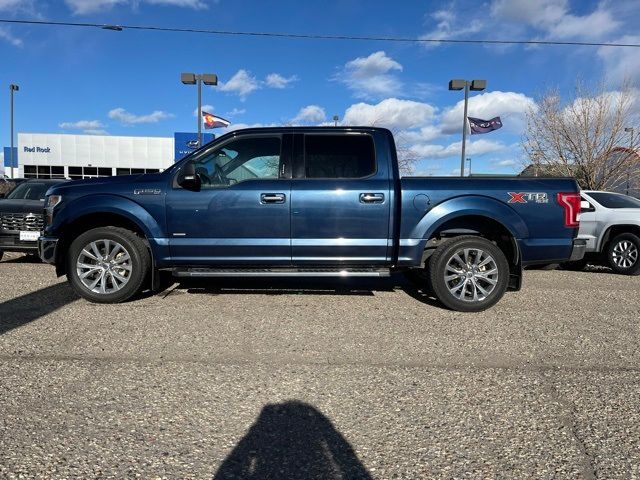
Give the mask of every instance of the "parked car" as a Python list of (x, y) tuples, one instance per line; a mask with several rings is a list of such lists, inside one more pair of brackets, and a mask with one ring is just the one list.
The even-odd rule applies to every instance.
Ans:
[(10, 179), (8, 178), (0, 178), (0, 199), (6, 197), (10, 192), (12, 190), (18, 185), (27, 179), (21, 178)]
[(47, 189), (64, 181), (64, 180), (31, 179), (20, 183), (4, 197), (0, 199), (0, 260), (5, 251), (23, 252), (37, 254), (37, 240), (41, 233), (44, 226), (44, 200)]
[(562, 265), (567, 269), (582, 270), (588, 263), (597, 264), (603, 264), (612, 268), (615, 272), (630, 275), (640, 275), (640, 200), (623, 194), (601, 191), (581, 191), (581, 203), (580, 225), (578, 238), (586, 240), (586, 255), (582, 260)]
[(175, 277), (277, 276), (356, 277), (389, 275), (391, 271), (405, 271), (450, 309), (479, 312), (495, 304), (507, 289), (520, 289), (523, 264), (582, 259), (585, 241), (576, 240), (580, 202), (577, 184), (574, 179), (417, 177), (400, 178), (393, 135), (387, 129), (362, 127), (285, 127), (248, 129), (231, 132), (197, 150), (162, 173), (82, 180), (52, 187), (47, 194), (45, 235), (38, 241), (42, 260), (56, 265), (58, 275), (66, 275), (76, 292), (90, 301), (108, 303), (123, 302), (141, 290), (150, 275), (152, 288), (157, 288), (160, 271), (170, 271)]

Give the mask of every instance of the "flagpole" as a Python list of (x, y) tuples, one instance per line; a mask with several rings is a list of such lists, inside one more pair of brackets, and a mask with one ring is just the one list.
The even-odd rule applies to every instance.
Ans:
[(465, 86), (464, 90), (465, 94), (464, 99), (464, 111), (462, 133), (462, 138), (461, 161), (460, 176), (464, 178), (465, 162), (466, 138), (467, 125), (468, 103), (469, 86), (469, 82), (465, 82)]

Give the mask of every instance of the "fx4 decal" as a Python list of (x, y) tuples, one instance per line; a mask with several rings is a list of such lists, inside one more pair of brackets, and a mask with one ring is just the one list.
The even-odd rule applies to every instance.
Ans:
[(548, 197), (547, 193), (543, 192), (507, 192), (510, 198), (507, 202), (511, 204), (518, 203), (548, 203)]

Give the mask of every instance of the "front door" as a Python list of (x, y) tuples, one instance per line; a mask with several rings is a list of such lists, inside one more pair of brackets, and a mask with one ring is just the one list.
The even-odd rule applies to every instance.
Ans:
[(391, 249), (389, 225), (391, 200), (390, 195), (389, 172), (384, 168), (376, 168), (376, 157), (373, 139), (369, 134), (309, 133), (295, 136), (294, 178), (292, 182), (291, 202), (292, 256), (294, 264), (325, 265), (378, 265), (387, 263)]
[(174, 262), (184, 265), (288, 265), (291, 261), (290, 231), (290, 174), (285, 161), (292, 136), (287, 134), (262, 134), (238, 136), (223, 144), (215, 145), (191, 160), (201, 181), (201, 191), (192, 191), (181, 188), (175, 182), (167, 197), (167, 220), (171, 255)]

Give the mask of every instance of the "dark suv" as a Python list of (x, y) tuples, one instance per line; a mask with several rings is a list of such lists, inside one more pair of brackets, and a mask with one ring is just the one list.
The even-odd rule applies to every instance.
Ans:
[(37, 254), (37, 240), (44, 225), (44, 200), (46, 191), (52, 186), (66, 181), (59, 179), (52, 180), (46, 179), (30, 179), (19, 184), (4, 198), (0, 198), (0, 259), (2, 258), (4, 251), (11, 251)]

